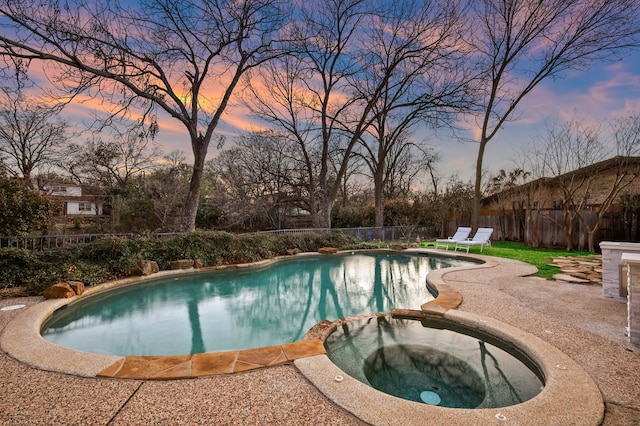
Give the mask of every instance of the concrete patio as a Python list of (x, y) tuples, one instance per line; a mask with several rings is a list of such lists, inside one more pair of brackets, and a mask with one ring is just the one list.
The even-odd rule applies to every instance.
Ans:
[[(316, 389), (293, 365), (289, 364), (234, 374), (168, 381), (97, 378), (86, 378), (39, 370), (12, 359), (3, 352), (0, 356), (0, 424), (33, 425), (74, 424), (93, 425), (168, 424), (297, 424), (348, 425), (364, 424), (361, 420), (340, 408)], [(446, 284), (463, 295), (463, 302), (459, 309), (499, 320), (532, 334), (561, 350), (581, 366), (596, 383), (605, 401), (604, 425), (640, 425), (640, 351), (628, 343), (624, 332), (627, 321), (626, 303), (616, 300), (603, 298), (601, 286), (596, 284), (577, 284), (526, 277), (536, 270), (532, 267), (515, 261), (492, 258), (497, 266), (481, 270), (443, 271), (441, 278)], [(30, 305), (42, 301), (39, 297), (0, 299), (0, 307), (22, 304)], [(0, 311), (0, 329), (4, 331), (6, 325), (19, 311)], [(545, 424), (544, 411), (536, 418), (532, 418), (530, 424)], [(438, 419), (415, 419), (421, 424), (438, 424)]]

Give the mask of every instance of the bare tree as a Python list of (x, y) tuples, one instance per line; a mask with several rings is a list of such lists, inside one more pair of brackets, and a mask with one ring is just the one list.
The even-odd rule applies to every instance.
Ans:
[[(555, 206), (562, 209), (562, 221), (558, 224), (564, 233), (568, 251), (573, 249), (574, 231), (580, 213), (588, 204), (595, 180), (592, 174), (578, 172), (583, 168), (605, 159), (607, 155), (607, 148), (601, 136), (601, 130), (599, 126), (589, 125), (575, 118), (568, 122), (556, 122), (548, 126), (546, 133), (543, 137), (543, 144), (538, 149), (537, 161), (540, 161), (544, 176), (554, 178), (549, 183), (559, 191), (560, 200), (555, 200)], [(546, 215), (549, 220), (556, 221), (551, 217)]]
[(13, 176), (22, 177), (30, 188), (34, 188), (32, 174), (37, 168), (55, 161), (59, 149), (69, 136), (68, 132), (69, 124), (58, 117), (62, 104), (50, 104), (29, 95), (28, 91), (30, 84), (20, 67), (14, 69), (13, 75), (2, 79), (2, 85), (0, 89), (0, 156), (4, 158), (5, 169)]
[[(310, 213), (315, 226), (330, 227), (330, 214), (336, 195), (341, 187), (342, 177), (346, 173), (354, 145), (367, 126), (367, 120), (372, 104), (362, 105), (362, 99), (355, 97), (350, 89), (350, 79), (362, 72), (363, 66), (358, 60), (362, 53), (357, 46), (367, 45), (358, 39), (363, 33), (371, 4), (365, 0), (333, 0), (326, 2), (306, 2), (300, 5), (300, 19), (291, 25), (292, 38), (297, 40), (294, 48), (295, 54), (273, 64), (271, 71), (262, 77), (259, 85), (269, 88), (267, 94), (254, 88), (251, 108), (257, 115), (291, 133), (291, 137), (298, 145), (299, 157), (303, 165), (302, 171), (307, 175)], [(344, 126), (348, 122), (351, 132), (346, 132)]]
[[(580, 223), (587, 232), (588, 250), (595, 251), (595, 236), (602, 225), (605, 215), (609, 213), (613, 204), (619, 199), (621, 193), (636, 181), (640, 174), (637, 159), (626, 154), (638, 153), (638, 135), (640, 120), (635, 116), (612, 121), (613, 143), (609, 144), (603, 140), (601, 126), (590, 126), (576, 119), (549, 127), (538, 156), (546, 175), (554, 179), (547, 181), (560, 191), (563, 216), (561, 225), (567, 241), (567, 250), (573, 249), (573, 235), (576, 223)], [(586, 212), (592, 212), (595, 218), (591, 220), (587, 219)]]
[(521, 101), (543, 81), (553, 78), (561, 78), (567, 70), (586, 70), (593, 62), (610, 59), (631, 46), (638, 46), (638, 36), (640, 32), (640, 3), (634, 0), (485, 0), (476, 3), (473, 31), (469, 36), (476, 53), (476, 60), (473, 66), (480, 70), (477, 87), (480, 91), (481, 112), (478, 117), (480, 131), (478, 152), (476, 164), (474, 206), (472, 221), (473, 226), (477, 226), (482, 195), (482, 166), (486, 147), (506, 122), (514, 119), (514, 114)]
[(377, 133), (372, 139), (367, 140), (365, 136), (361, 145), (361, 151), (357, 151), (355, 155), (361, 158), (367, 167), (366, 175), (371, 177), (374, 185), (374, 196), (375, 226), (379, 227), (384, 225), (384, 201), (395, 198), (405, 198), (412, 190), (412, 186), (425, 164), (432, 165), (438, 156), (426, 147), (416, 143), (399, 128), (391, 129), (382, 129), (374, 123), (371, 129)]
[(234, 147), (224, 151), (215, 159), (211, 160), (217, 179), (217, 184), (225, 195), (222, 207), (228, 226), (256, 230), (253, 224), (258, 220), (263, 227), (281, 229), (285, 218), (301, 204), (295, 189), (297, 182), (294, 173), (296, 162), (291, 156), (290, 143), (285, 136), (272, 131), (248, 132), (238, 137)]
[(144, 182), (141, 192), (144, 197), (151, 202), (155, 216), (159, 222), (162, 230), (169, 231), (176, 231), (180, 229), (180, 212), (184, 206), (184, 198), (179, 195), (189, 187), (189, 177), (192, 173), (191, 167), (186, 161), (185, 153), (181, 151), (174, 151), (164, 156), (165, 162), (162, 166), (156, 168), (150, 173), (143, 176)]
[(611, 122), (612, 133), (616, 151), (616, 155), (628, 157), (640, 155), (640, 112), (635, 112), (626, 116), (615, 119)]
[(161, 110), (181, 123), (188, 133), (194, 160), (190, 182), (183, 211), (181, 229), (194, 230), (205, 160), (212, 137), (237, 87), (242, 75), (278, 54), (273, 36), (279, 30), (285, 15), (279, 0), (141, 0), (134, 2), (89, 2), (82, 0), (68, 0), (62, 7), (57, 0), (2, 0), (0, 4), (0, 54), (5, 57), (20, 58), (33, 62), (44, 61), (49, 78), (68, 94), (83, 91), (91, 95), (104, 97), (114, 105), (112, 114), (126, 113), (137, 107), (142, 109), (144, 119), (152, 125), (157, 123), (155, 110)]
[(67, 146), (63, 160), (59, 162), (59, 167), (69, 173), (74, 180), (80, 183), (99, 186), (108, 190), (113, 194), (121, 193), (125, 194), (137, 182), (135, 178), (147, 173), (157, 166), (156, 162), (162, 155), (160, 151), (145, 133), (120, 133), (115, 131), (103, 136), (96, 135), (91, 139), (82, 144), (72, 143)]
[(468, 81), (460, 64), (462, 57), (457, 48), (461, 41), (463, 24), (461, 12), (456, 3), (447, 1), (430, 1), (426, 2), (400, 2), (387, 9), (382, 17), (374, 20), (369, 32), (368, 51), (365, 55), (367, 67), (360, 82), (355, 86), (364, 100), (373, 101), (371, 125), (360, 139), (362, 150), (358, 153), (366, 162), (374, 183), (376, 226), (382, 226), (384, 222), (383, 213), (384, 193), (392, 183), (400, 183), (399, 178), (416, 176), (408, 170), (417, 166), (419, 159), (411, 160), (414, 155), (426, 154), (428, 150), (412, 139), (412, 130), (420, 124), (424, 129), (452, 123), (454, 114), (469, 107)]
[[(459, 83), (454, 88), (433, 77), (447, 75), (441, 72), (445, 63), (452, 71), (459, 17), (455, 2), (443, 1), (381, 3), (374, 0), (333, 0), (323, 3), (306, 2), (300, 10), (301, 20), (292, 26), (293, 38), (300, 41), (295, 44), (295, 54), (271, 64), (272, 68), (255, 87), (251, 107), (254, 113), (289, 132), (299, 146), (299, 157), (308, 176), (311, 212), (317, 226), (330, 226), (331, 209), (348, 173), (354, 150), (371, 124), (383, 113), (411, 116), (402, 127), (425, 119), (424, 110), (431, 109), (435, 118), (437, 108), (444, 109), (453, 98), (460, 100), (465, 85)], [(387, 134), (387, 125), (377, 127)], [(267, 88), (267, 93), (257, 88)]]

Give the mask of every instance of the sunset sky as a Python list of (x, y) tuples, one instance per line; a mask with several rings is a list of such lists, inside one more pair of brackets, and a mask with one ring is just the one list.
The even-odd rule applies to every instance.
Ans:
[[(574, 117), (602, 124), (604, 132), (608, 129), (608, 120), (640, 111), (640, 52), (636, 52), (617, 62), (596, 64), (589, 71), (570, 73), (558, 80), (547, 80), (525, 98), (514, 116), (517, 120), (506, 124), (489, 144), (485, 155), (484, 168), (489, 173), (495, 173), (501, 168), (509, 169), (514, 167), (514, 159), (518, 157), (520, 148), (524, 145), (535, 143), (547, 124), (557, 120), (569, 120)], [(425, 140), (441, 154), (441, 161), (438, 166), (439, 174), (445, 178), (456, 173), (464, 182), (473, 178), (477, 153), (477, 144), (473, 142), (461, 142), (448, 137), (446, 133), (435, 135), (426, 130), (415, 134), (416, 139)], [(165, 154), (178, 149), (185, 153), (188, 161), (192, 160), (190, 142), (185, 130), (177, 120), (166, 117), (160, 120), (160, 130), (157, 141)], [(227, 109), (223, 122), (218, 128), (216, 135), (225, 135), (227, 140), (225, 147), (229, 147), (238, 132), (249, 129), (259, 130), (264, 124), (247, 114), (242, 107), (236, 105)], [(89, 103), (69, 105), (63, 114), (73, 122), (77, 122), (88, 117), (95, 104), (95, 100)], [(218, 155), (213, 141), (209, 151), (209, 159)], [(465, 136), (476, 140), (474, 131), (470, 130)]]
[[(576, 119), (601, 125), (603, 138), (608, 138), (609, 123), (614, 119), (640, 112), (640, 48), (615, 62), (594, 63), (588, 71), (569, 71), (555, 79), (549, 78), (539, 85), (520, 102), (511, 118), (488, 144), (484, 156), (484, 168), (490, 175), (502, 168), (508, 170), (514, 168), (524, 146), (538, 143), (546, 128), (555, 122)], [(470, 180), (474, 175), (480, 129), (480, 123), (471, 116), (458, 125), (466, 130), (458, 133), (459, 138), (454, 138), (444, 129), (436, 133), (427, 128), (418, 128), (413, 135), (417, 142), (425, 142), (434, 148), (441, 160), (437, 166), (439, 176), (446, 177), (456, 174), (464, 181)], [(209, 148), (208, 159), (217, 156), (216, 142), (220, 136), (225, 136), (227, 149), (233, 144), (234, 137), (243, 131), (264, 129), (266, 125), (251, 115), (237, 100), (240, 87), (236, 87), (231, 103), (223, 115)], [(165, 154), (178, 150), (184, 152), (188, 162), (192, 160), (192, 150), (189, 137), (182, 123), (158, 109), (159, 131), (156, 141)], [(61, 114), (72, 124), (81, 128), (81, 123), (89, 121), (95, 113), (110, 108), (98, 99), (87, 96), (84, 103), (75, 102), (68, 105)], [(226, 86), (224, 79), (231, 77), (225, 63), (213, 61), (211, 67), (219, 66), (218, 73), (212, 72), (202, 88), (200, 100), (205, 99), (216, 106)], [(187, 80), (183, 63), (171, 60), (168, 64), (162, 64), (163, 72), (175, 79), (170, 85), (173, 91)], [(28, 71), (42, 88), (50, 84), (52, 76), (45, 77), (45, 71), (51, 64), (40, 63)], [(502, 83), (511, 84), (531, 69), (517, 68), (521, 64), (511, 64), (515, 67)], [(125, 20), (119, 23), (133, 29), (131, 34), (136, 34), (138, 25)], [(82, 142), (92, 136), (86, 133), (74, 137), (73, 142)], [(165, 45), (150, 41), (148, 49), (165, 49)], [(450, 47), (452, 53), (469, 47), (464, 43)], [(534, 53), (537, 49), (544, 51), (544, 40), (539, 46), (529, 46)], [(86, 61), (91, 62), (93, 56), (100, 57), (89, 50)], [(25, 9), (26, 16), (36, 10), (47, 15), (41, 9)], [(334, 92), (331, 96), (348, 96)], [(3, 28), (14, 29), (6, 23)], [(208, 105), (201, 105), (201, 112)]]
[[(526, 97), (514, 116), (517, 120), (507, 124), (489, 144), (485, 156), (485, 168), (489, 173), (496, 172), (501, 168), (510, 168), (521, 146), (536, 142), (546, 125), (557, 120), (570, 120), (575, 116), (597, 123), (602, 123), (605, 131), (609, 120), (636, 112), (640, 112), (640, 52), (619, 62), (613, 63), (597, 64), (588, 72), (568, 74), (565, 78), (557, 80), (547, 80)], [(463, 180), (472, 179), (477, 155), (477, 143), (453, 140), (444, 133), (435, 136), (426, 130), (423, 134), (418, 133), (414, 136), (420, 139), (425, 138), (443, 156), (439, 168), (440, 175), (447, 176), (457, 173)], [(167, 121), (160, 124), (161, 131), (158, 140), (166, 152), (178, 149), (190, 153), (189, 140), (178, 124)], [(258, 128), (261, 124), (240, 108), (236, 107), (227, 112), (224, 123), (216, 133), (228, 135), (228, 142), (238, 130), (249, 128)], [(213, 145), (210, 150), (210, 156), (217, 155)], [(469, 131), (468, 136), (476, 140), (474, 132)]]

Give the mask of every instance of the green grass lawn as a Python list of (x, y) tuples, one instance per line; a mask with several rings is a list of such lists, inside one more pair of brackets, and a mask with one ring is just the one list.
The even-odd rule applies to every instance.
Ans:
[[(522, 243), (515, 242), (495, 241), (492, 246), (483, 248), (482, 254), (486, 255), (513, 259), (532, 264), (538, 268), (537, 276), (545, 278), (550, 278), (555, 274), (561, 272), (558, 267), (550, 265), (552, 258), (561, 256), (570, 257), (590, 256), (591, 252), (579, 251), (553, 250), (549, 249), (535, 248), (528, 247)], [(421, 244), (422, 247), (433, 248), (436, 242), (428, 241)], [(472, 247), (470, 252), (480, 254), (480, 247)]]

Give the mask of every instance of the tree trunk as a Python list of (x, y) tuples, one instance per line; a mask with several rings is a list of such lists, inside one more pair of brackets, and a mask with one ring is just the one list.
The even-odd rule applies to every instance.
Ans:
[(479, 224), (482, 193), (482, 166), (485, 148), (488, 141), (483, 136), (480, 140), (476, 164), (475, 176), (474, 193), (474, 199), (472, 219), (471, 222), (471, 227), (476, 230)]
[(375, 196), (375, 227), (383, 227), (384, 225), (384, 206), (382, 194), (378, 194), (377, 190)]
[(595, 253), (595, 237), (598, 231), (598, 229), (594, 229), (588, 233), (588, 249), (591, 253)]
[(374, 177), (374, 193), (375, 215), (375, 227), (384, 227), (384, 186), (382, 176), (378, 176), (382, 171), (380, 173), (376, 173)]
[(208, 144), (201, 140), (199, 140), (193, 143), (194, 161), (192, 175), (187, 196), (184, 207), (181, 223), (181, 231), (186, 232), (194, 231), (197, 212), (199, 206), (205, 159), (207, 152)]
[(563, 223), (563, 230), (566, 240), (566, 250), (571, 252), (574, 248), (573, 241), (573, 232), (574, 218), (569, 211), (565, 210), (564, 214)]
[(334, 202), (332, 197), (323, 197), (320, 214), (320, 219), (321, 227), (326, 228), (331, 228), (331, 213)]

